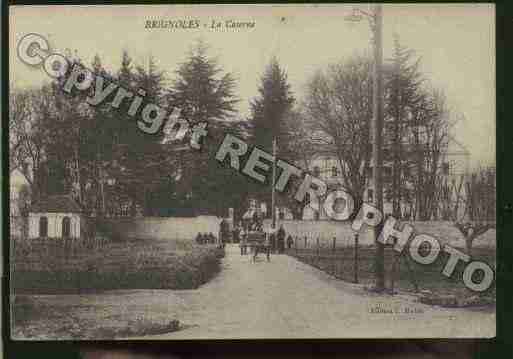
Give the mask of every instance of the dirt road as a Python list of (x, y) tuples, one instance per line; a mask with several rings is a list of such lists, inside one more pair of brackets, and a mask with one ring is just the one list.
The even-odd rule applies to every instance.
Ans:
[[(274, 255), (268, 263), (263, 255), (253, 264), (250, 256), (241, 256), (237, 245), (228, 245), (220, 274), (208, 283), (195, 290), (112, 290), (93, 294), (71, 295), (39, 295), (28, 298), (40, 309), (28, 321), (13, 330), (13, 337), (19, 339), (107, 339), (111, 337), (133, 339), (182, 339), (289, 338), (412, 337), (492, 337), (495, 333), (495, 313), (493, 309), (487, 310), (448, 309), (423, 305), (410, 296), (395, 296), (371, 294), (359, 286), (337, 280), (322, 272), (287, 255)], [(173, 332), (169, 325), (175, 320), (180, 321), (181, 330)], [(167, 333), (158, 335), (144, 336), (148, 333)]]
[(448, 309), (424, 305), (407, 296), (378, 296), (364, 291), (361, 287), (342, 282), (314, 268), (285, 255), (274, 255), (268, 264), (262, 254), (257, 263), (252, 263), (249, 256), (240, 256), (238, 245), (227, 246), (227, 253), (221, 273), (209, 283), (196, 290), (174, 292), (182, 301), (182, 311), (176, 315), (187, 328), (178, 332), (151, 337), (155, 339), (225, 338), (304, 338), (327, 337), (331, 338), (356, 337), (490, 337), (495, 335), (495, 313), (460, 309)]

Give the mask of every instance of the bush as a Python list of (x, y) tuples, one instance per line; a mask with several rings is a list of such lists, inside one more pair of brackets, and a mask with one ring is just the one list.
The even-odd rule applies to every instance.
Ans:
[(189, 242), (169, 241), (134, 240), (119, 242), (105, 242), (98, 246), (82, 241), (70, 243), (62, 240), (33, 241), (17, 243), (14, 252), (13, 286), (16, 293), (76, 293), (95, 290), (120, 289), (194, 289), (210, 280), (220, 269), (220, 261), (224, 254), (224, 250), (211, 246), (198, 246)]

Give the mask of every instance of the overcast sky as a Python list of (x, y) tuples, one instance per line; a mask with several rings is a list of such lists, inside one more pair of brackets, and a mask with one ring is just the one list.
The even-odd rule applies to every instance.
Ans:
[[(177, 65), (185, 59), (187, 51), (195, 39), (203, 38), (211, 47), (211, 54), (217, 56), (221, 65), (236, 76), (240, 115), (247, 118), (250, 99), (256, 95), (261, 74), (272, 56), (276, 56), (287, 72), (292, 89), (300, 101), (305, 83), (315, 70), (345, 58), (356, 52), (370, 52), (370, 29), (367, 22), (351, 23), (344, 21), (344, 16), (351, 13), (352, 5), (296, 5), (270, 6), (261, 5), (197, 6), (71, 6), (49, 7), (23, 6), (11, 7), (10, 28), (10, 82), (18, 87), (37, 86), (49, 79), (42, 70), (29, 67), (16, 58), (16, 43), (27, 33), (36, 33), (46, 36), (56, 52), (64, 52), (67, 47), (76, 50), (81, 58), (90, 61), (98, 53), (107, 68), (118, 69), (122, 49), (127, 49), (136, 63), (145, 63), (151, 53), (159, 66), (172, 77)], [(453, 135), (471, 152), (473, 165), (495, 164), (495, 25), (493, 5), (485, 4), (460, 5), (450, 4), (409, 4), (405, 5), (384, 5), (384, 55), (387, 59), (391, 54), (394, 33), (399, 34), (401, 42), (414, 50), (422, 59), (422, 71), (433, 85), (444, 90), (453, 113), (462, 113), (466, 117), (455, 127)], [(145, 21), (154, 19), (176, 20), (185, 19), (198, 19), (202, 25), (197, 29), (145, 29)], [(213, 20), (223, 21), (231, 19), (237, 21), (255, 21), (255, 28), (214, 30), (209, 27)], [(357, 4), (360, 9), (368, 11), (369, 6)]]

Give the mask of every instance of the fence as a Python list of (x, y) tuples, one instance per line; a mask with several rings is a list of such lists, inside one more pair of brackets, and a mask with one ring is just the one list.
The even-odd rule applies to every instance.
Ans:
[[(320, 238), (296, 237), (292, 248), (288, 248), (288, 254), (339, 279), (350, 282), (357, 283), (370, 284), (374, 282), (375, 278), (374, 262), (375, 260), (375, 246), (363, 245), (359, 243), (359, 234), (355, 233), (352, 238), (352, 245), (338, 246), (336, 237), (332, 238), (330, 246), (326, 245), (327, 241), (322, 242)], [(385, 249), (385, 276), (387, 280), (387, 285), (389, 290), (393, 291), (399, 287), (417, 292), (421, 289), (419, 282), (420, 278), (413, 265), (408, 258), (398, 256), (389, 245)]]
[[(343, 222), (323, 220), (317, 221), (281, 220), (277, 224), (283, 226), (286, 232), (294, 237), (298, 236), (302, 238), (306, 235), (315, 241), (316, 236), (320, 238), (321, 246), (329, 246), (333, 237), (337, 237), (337, 247), (352, 246), (354, 241), (354, 232), (349, 221)], [(465, 241), (459, 230), (455, 227), (453, 222), (445, 221), (400, 221), (403, 223), (408, 223), (415, 229), (415, 233), (425, 233), (436, 237), (444, 244), (448, 244), (454, 247), (465, 249)], [(492, 249), (496, 247), (496, 233), (495, 229), (491, 229), (474, 241), (474, 246), (479, 247)], [(374, 237), (371, 228), (364, 225), (359, 232), (359, 243), (363, 245), (374, 245)], [(264, 228), (270, 227), (271, 220), (264, 220)]]
[[(307, 236), (309, 238), (319, 238), (321, 246), (330, 246), (333, 237), (337, 237), (337, 246), (343, 247), (346, 246), (353, 246), (353, 241), (354, 231), (351, 227), (351, 222), (349, 221), (344, 222), (328, 220), (311, 221), (295, 220), (280, 220), (277, 226), (282, 226), (288, 235), (292, 235), (294, 238)], [(361, 245), (371, 245), (374, 243), (374, 239), (371, 228), (365, 226), (361, 228), (359, 239)], [(271, 228), (271, 220), (264, 220), (264, 228)]]
[[(361, 243), (359, 234), (354, 234), (350, 237), (342, 238), (334, 237), (330, 239), (310, 235), (294, 236), (292, 246), (286, 250), (286, 254), (342, 280), (350, 282), (371, 285), (375, 280), (374, 264), (375, 260), (375, 246)], [(384, 259), (385, 267), (385, 283), (387, 290), (392, 291), (398, 290), (416, 292), (426, 289), (434, 292), (456, 294), (469, 295), (461, 280), (464, 267), (461, 263), (456, 267), (454, 275), (449, 278), (442, 275), (442, 270), (447, 262), (448, 253), (441, 253), (438, 260), (431, 265), (419, 265), (409, 258), (406, 252), (400, 256), (393, 250), (392, 246), (386, 245)], [(485, 261), (490, 264), (495, 263), (495, 248), (477, 247), (473, 253), (473, 258)]]
[(362, 280), (365, 282), (373, 277), (373, 272), (371, 261), (374, 257), (374, 248), (368, 245), (362, 245), (359, 241), (359, 234), (353, 234), (351, 237), (342, 239), (335, 237), (328, 241), (327, 239), (319, 236), (294, 236), (294, 241), (291, 247), (287, 249), (287, 254), (330, 274), (342, 280), (358, 283)]

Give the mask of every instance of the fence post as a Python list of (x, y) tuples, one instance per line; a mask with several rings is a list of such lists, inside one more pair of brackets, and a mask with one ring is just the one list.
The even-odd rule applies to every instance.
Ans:
[(397, 255), (394, 251), (394, 255), (391, 272), (390, 292), (393, 296), (394, 292), (395, 279), (396, 271)]
[(359, 234), (357, 233), (356, 232), (354, 238), (355, 242), (354, 263), (354, 282), (357, 283), (358, 283), (358, 256), (359, 238)]
[(335, 255), (336, 251), (336, 236), (334, 236), (333, 239), (333, 246), (332, 250), (333, 252), (333, 256), (330, 261), (332, 265), (331, 264), (333, 276), (336, 276), (336, 263), (337, 263)]
[(316, 264), (319, 268), (320, 264), (320, 250), (319, 237), (317, 237), (316, 239), (317, 253), (317, 257)]

